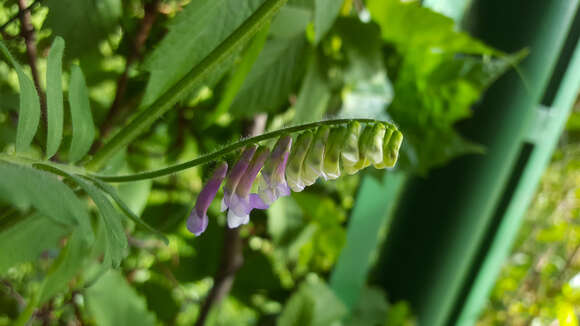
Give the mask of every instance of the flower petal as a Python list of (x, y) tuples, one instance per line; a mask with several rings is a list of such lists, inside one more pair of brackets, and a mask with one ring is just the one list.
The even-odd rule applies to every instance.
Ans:
[(221, 208), (224, 212), (230, 205), (230, 198), (235, 191), (237, 187), (239, 182), (245, 173), (257, 149), (257, 145), (248, 145), (244, 150), (240, 156), (240, 157), (232, 169), (225, 184), (224, 189), (224, 195)]
[(205, 231), (208, 223), (207, 212), (209, 206), (215, 197), (224, 178), (227, 172), (228, 166), (226, 162), (222, 162), (215, 170), (212, 176), (202, 189), (197, 198), (196, 203), (187, 221), (187, 228), (194, 234), (198, 235)]

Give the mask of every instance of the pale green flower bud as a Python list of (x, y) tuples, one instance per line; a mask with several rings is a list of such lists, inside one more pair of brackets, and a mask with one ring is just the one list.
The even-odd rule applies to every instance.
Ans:
[(348, 124), (347, 129), (346, 139), (344, 145), (341, 155), (341, 159), (343, 171), (349, 174), (353, 174), (358, 171), (355, 166), (359, 160), (359, 138), (361, 130), (361, 126), (359, 122), (353, 121)]
[(388, 168), (393, 167), (396, 163), (398, 156), (399, 150), (403, 140), (403, 136), (401, 132), (395, 128), (391, 127), (392, 133), (387, 140), (387, 135), (386, 133), (383, 145), (383, 162), (376, 167), (378, 168)]
[(374, 164), (374, 168), (381, 169), (386, 168), (386, 163), (384, 162), (388, 162), (388, 158), (386, 158), (387, 154), (387, 148), (392, 135), (396, 129), (391, 125), (390, 124), (386, 124), (386, 129), (385, 134), (383, 140), (383, 159), (378, 163)]
[(340, 162), (341, 153), (344, 146), (346, 140), (346, 136), (348, 131), (346, 126), (343, 126), (331, 129), (328, 139), (327, 146), (325, 147), (324, 160), (323, 165), (322, 174), (325, 179), (336, 179), (341, 175)]
[(385, 133), (386, 129), (383, 123), (379, 123), (374, 125), (367, 125), (361, 136), (360, 142), (360, 157), (359, 162), (357, 165), (360, 169), (368, 167), (371, 164), (377, 164), (383, 161), (383, 140)]
[(310, 131), (306, 131), (298, 136), (295, 144), (292, 148), (289, 160), (287, 165), (286, 172), (286, 180), (290, 188), (295, 192), (299, 192), (303, 190), (305, 185), (302, 179), (302, 171), (303, 163), (307, 154), (313, 139), (313, 133)]
[(327, 126), (320, 126), (317, 131), (315, 136), (304, 161), (302, 169), (302, 179), (305, 185), (308, 186), (312, 185), (322, 173), (323, 163), (324, 158), (325, 146), (329, 136), (330, 128)]

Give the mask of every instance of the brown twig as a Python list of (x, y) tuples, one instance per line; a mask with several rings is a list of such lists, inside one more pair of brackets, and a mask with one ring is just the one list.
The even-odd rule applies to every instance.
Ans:
[(34, 27), (31, 22), (31, 17), (29, 8), (26, 4), (26, 0), (18, 0), (19, 12), (19, 17), (21, 24), (21, 34), (25, 41), (28, 61), (34, 83), (39, 95), (41, 104), (41, 118), (44, 124), (46, 120), (46, 106), (44, 94), (42, 91), (36, 60), (37, 59), (36, 38)]
[(100, 137), (94, 144), (91, 150), (93, 152), (97, 150), (102, 144), (102, 140), (111, 132), (116, 121), (123, 112), (123, 107), (121, 104), (126, 91), (129, 77), (129, 72), (133, 64), (141, 55), (141, 51), (150, 33), (152, 27), (157, 17), (159, 10), (160, 0), (154, 0), (144, 4), (144, 10), (145, 12), (138, 31), (133, 41), (129, 55), (127, 56), (125, 68), (122, 74), (117, 81), (116, 93), (112, 104), (100, 127)]
[[(11, 17), (10, 19), (0, 26), (0, 32), (4, 33), (6, 31), (4, 31), (10, 24), (18, 19), (20, 15), (20, 11), (18, 14)], [(43, 1), (41, 0), (35, 0), (32, 4), (25, 8), (24, 11), (28, 12), (32, 10), (37, 4), (41, 4), (39, 3)], [(19, 10), (22, 11), (22, 9)]]
[[(214, 283), (208, 295), (201, 306), (199, 316), (195, 324), (197, 326), (203, 326), (213, 306), (217, 304), (230, 292), (237, 272), (242, 266), (244, 261), (243, 254), (243, 243), (239, 233), (239, 228), (233, 229), (225, 228), (224, 245), (221, 256), (219, 267), (214, 279)], [(267, 118), (265, 114), (256, 115), (246, 133), (246, 136), (256, 136), (264, 131)]]

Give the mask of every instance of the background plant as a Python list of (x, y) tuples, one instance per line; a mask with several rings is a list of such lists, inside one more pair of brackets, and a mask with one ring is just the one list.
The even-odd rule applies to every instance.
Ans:
[[(3, 62), (0, 66), (0, 174), (3, 181), (0, 187), (0, 273), (3, 283), (2, 323), (26, 323), (30, 316), (40, 323), (72, 322), (106, 324), (190, 324), (197, 320), (199, 324), (300, 324), (323, 325), (342, 320), (347, 324), (403, 324), (412, 316), (403, 302), (391, 306), (382, 292), (370, 286), (360, 300), (360, 307), (349, 313), (325, 283), (345, 241), (345, 225), (358, 185), (359, 176), (344, 176), (335, 181), (315, 184), (308, 190), (278, 201), (268, 211), (254, 213), (251, 224), (240, 231), (224, 231), (225, 219), (215, 204), (210, 207), (211, 223), (203, 237), (195, 238), (186, 231), (184, 222), (212, 164), (194, 167), (195, 159), (229, 144), (235, 147), (240, 137), (334, 116), (395, 121), (406, 137), (399, 169), (422, 174), (456, 156), (483, 150), (457, 134), (452, 125), (471, 114), (470, 106), (497, 77), (516, 62), (521, 55), (505, 55), (456, 30), (451, 20), (416, 5), (397, 1), (260, 0), (186, 1), (51, 0), (30, 2), (10, 1), (0, 4)], [(137, 182), (108, 185), (116, 176), (163, 169), (176, 166), (162, 175), (150, 175)], [(410, 26), (407, 21), (425, 22)]]

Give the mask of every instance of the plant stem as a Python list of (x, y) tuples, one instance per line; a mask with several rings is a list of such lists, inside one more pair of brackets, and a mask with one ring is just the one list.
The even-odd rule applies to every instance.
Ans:
[(162, 169), (146, 172), (128, 175), (114, 176), (92, 175), (92, 177), (108, 182), (128, 182), (161, 177), (176, 173), (183, 170), (187, 169), (216, 160), (228, 154), (238, 150), (249, 144), (253, 144), (270, 139), (278, 137), (284, 134), (291, 133), (314, 128), (324, 125), (336, 125), (345, 124), (352, 121), (357, 121), (362, 123), (383, 122), (373, 119), (335, 119), (316, 122), (289, 127), (266, 133), (253, 137), (247, 138), (226, 146), (219, 150), (202, 156), (187, 162), (167, 167)]
[(181, 79), (152, 104), (139, 114), (96, 153), (92, 160), (86, 164), (87, 169), (95, 171), (101, 168), (104, 163), (120, 150), (134, 140), (156, 120), (173, 107), (176, 102), (200, 83), (238, 48), (244, 44), (264, 26), (281, 7), (285, 4), (287, 0), (267, 0), (240, 26), (225, 40)]

